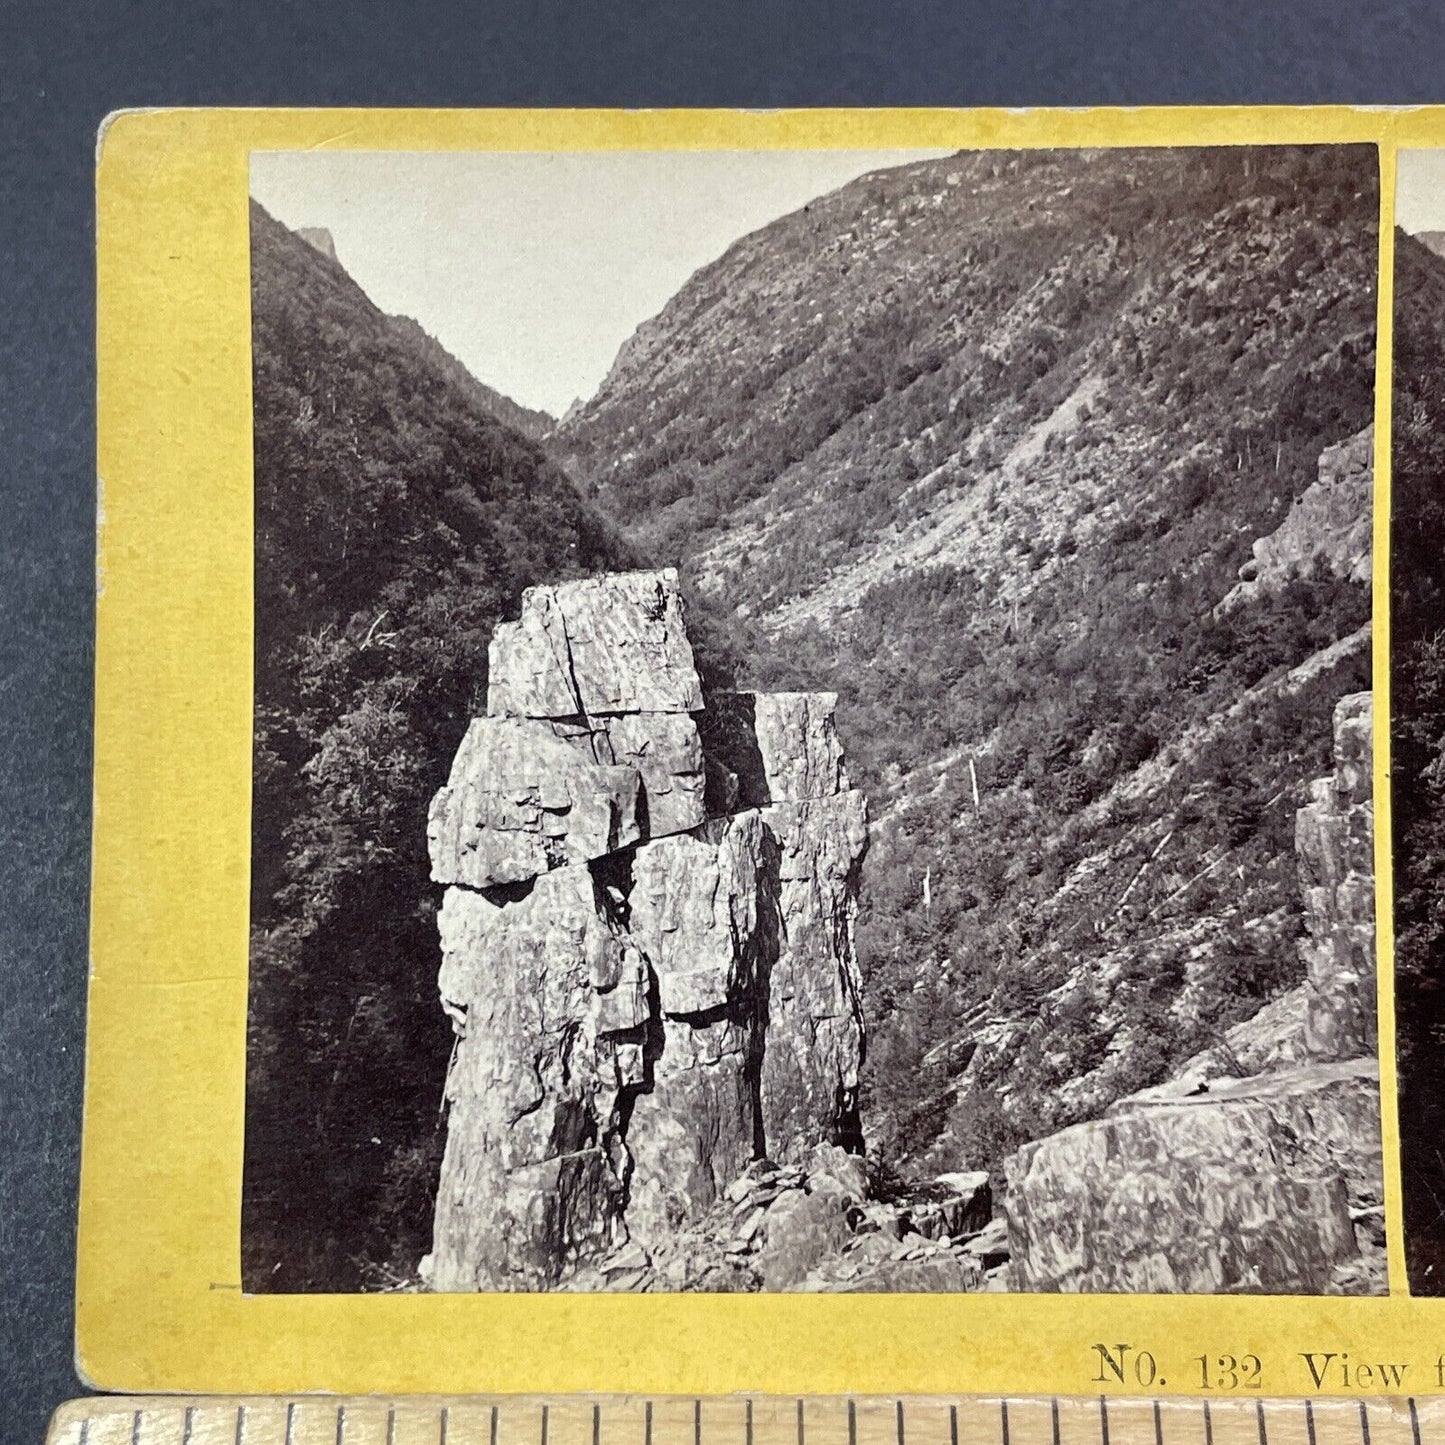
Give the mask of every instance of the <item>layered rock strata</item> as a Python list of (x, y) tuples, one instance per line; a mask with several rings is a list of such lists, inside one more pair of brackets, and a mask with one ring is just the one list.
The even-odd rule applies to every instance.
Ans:
[(821, 1144), (855, 1147), (862, 1023), (853, 935), (859, 864), (867, 843), (866, 803), (847, 781), (828, 694), (733, 695), (718, 700), (709, 725), (673, 571), (602, 577), (528, 591), (519, 621), (497, 627), (491, 646), (488, 715), (473, 721), (428, 818), (433, 878), (448, 887), (440, 914), (442, 1003), (458, 1034), (447, 1086), (448, 1132), (426, 1279), (435, 1290), (533, 1290), (613, 1282), (597, 1265), (636, 1249), (639, 1259), (707, 1212), (754, 1160), (797, 1164)]
[(1382, 1149), (1375, 1018), (1370, 693), (1342, 698), (1334, 710), (1334, 771), (1311, 785), (1310, 800), (1296, 815), (1296, 846), (1305, 917), (1301, 951), (1307, 977), (1298, 993), (1265, 1010), (1287, 1037), (1253, 1040), (1253, 1053), (1289, 1061), (1287, 1066), (1241, 1078), (1227, 1076), (1228, 1060), (1211, 1051), (1191, 1061), (1178, 1081), (1113, 1104), (1105, 1117), (1027, 1145), (1009, 1161), (1007, 1215), (1013, 1289), (1041, 1291), (1144, 1292), (1379, 1293), (1384, 1290)]

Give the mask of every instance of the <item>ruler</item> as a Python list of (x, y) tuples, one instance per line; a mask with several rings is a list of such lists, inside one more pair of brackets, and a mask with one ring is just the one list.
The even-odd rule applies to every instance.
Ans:
[(64, 1404), (52, 1420), (47, 1445), (1445, 1445), (1445, 1397), (1414, 1399), (1398, 1397), (1282, 1399), (1170, 1397), (1021, 1398), (947, 1397), (642, 1397), (600, 1396), (486, 1397), (97, 1397)]

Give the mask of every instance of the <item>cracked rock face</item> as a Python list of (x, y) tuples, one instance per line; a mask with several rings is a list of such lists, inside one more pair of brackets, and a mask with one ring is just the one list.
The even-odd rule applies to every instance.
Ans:
[(448, 784), (434, 797), (427, 819), (433, 881), (482, 888), (525, 881), (553, 868), (598, 858), (636, 841), (641, 835), (639, 820), (640, 773), (634, 768), (596, 760), (590, 734), (558, 736), (548, 721), (486, 717), (474, 719), (454, 760)]
[(1347, 1177), (1334, 1166), (1328, 1140), (1378, 1132), (1378, 1076), (1371, 1063), (1314, 1066), (1242, 1082), (1227, 1091), (1154, 1105), (1138, 1104), (1024, 1147), (1009, 1164), (1008, 1230), (1016, 1290), (1077, 1292), (1327, 1293), (1334, 1267), (1358, 1256)]
[[(449, 885), (440, 915), (442, 1004), (459, 1035), (447, 1085), (448, 1131), (426, 1277), (434, 1290), (532, 1290), (586, 1286), (586, 1280), (624, 1281), (636, 1270), (598, 1268), (635, 1250), (641, 1259), (707, 1212), (753, 1160), (803, 1161), (821, 1144), (858, 1148), (857, 1088), (864, 1036), (852, 932), (867, 825), (864, 797), (848, 788), (829, 694), (736, 695), (716, 700), (717, 727), (704, 711), (673, 572), (605, 577), (530, 591), (519, 622), (499, 627), (492, 643), (489, 715), (474, 721), (428, 819), (434, 878)], [(784, 1268), (777, 1287), (796, 1284)]]
[(702, 708), (701, 688), (684, 625), (676, 571), (612, 574), (554, 586), (535, 586), (524, 593), (520, 621), (497, 625), (489, 650), (488, 715), (534, 718), (565, 718), (626, 713), (692, 713)]

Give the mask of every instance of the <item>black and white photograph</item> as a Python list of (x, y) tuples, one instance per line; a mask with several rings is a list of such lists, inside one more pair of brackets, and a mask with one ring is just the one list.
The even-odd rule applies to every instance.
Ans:
[(1400, 1158), (1407, 1272), (1412, 1295), (1445, 1295), (1445, 1111), (1445, 766), (1445, 475), (1445, 150), (1406, 150), (1398, 154), (1394, 250), (1391, 522), (1391, 711), (1396, 1032), (1399, 1063)]
[[(255, 547), (250, 968), (241, 1259), (246, 1292), (793, 1292), (1372, 1295), (1387, 1293), (1376, 990), (1372, 618), (1379, 158), (1373, 145), (944, 151), (253, 152), (250, 171)], [(1399, 243), (1395, 412), (1408, 424), (1445, 370), (1445, 166), (1433, 224)], [(1416, 620), (1436, 734), (1445, 735), (1437, 516), (1417, 539), (1437, 568)], [(1403, 353), (1406, 278), (1422, 337)]]

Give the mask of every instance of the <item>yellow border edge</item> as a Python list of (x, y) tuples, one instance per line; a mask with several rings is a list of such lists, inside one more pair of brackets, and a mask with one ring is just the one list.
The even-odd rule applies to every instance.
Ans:
[[(77, 1290), (77, 1366), (87, 1382), (110, 1389), (256, 1393), (323, 1389), (341, 1392), (941, 1393), (1098, 1393), (1096, 1342), (1126, 1342), (1158, 1361), (1153, 1391), (1202, 1394), (1191, 1356), (1259, 1354), (1268, 1394), (1312, 1393), (1301, 1351), (1348, 1350), (1355, 1358), (1407, 1361), (1412, 1390), (1438, 1389), (1431, 1330), (1445, 1351), (1445, 1301), (1405, 1297), (1397, 1167), (1386, 1172), (1392, 1296), (1386, 1299), (1063, 1296), (242, 1296), (238, 1271), (246, 993), (251, 701), (251, 487), (248, 160), (252, 150), (317, 148), (447, 150), (1021, 147), (1367, 142), (1380, 147), (1381, 188), (1373, 645), (1381, 1041), (1392, 1040), (1388, 763), (1388, 524), (1393, 185), (1397, 144), (1445, 145), (1445, 109), (1224, 108), (1054, 110), (584, 111), (130, 110), (108, 117), (98, 140), (98, 553), (95, 790), (90, 1002)], [(1396, 1146), (1394, 1048), (1387, 1042), (1380, 1057), (1387, 1152)]]

